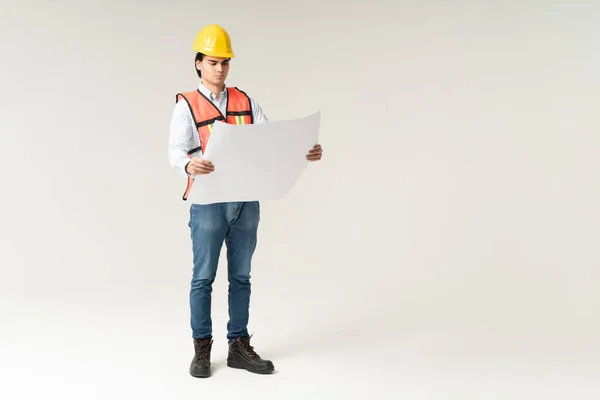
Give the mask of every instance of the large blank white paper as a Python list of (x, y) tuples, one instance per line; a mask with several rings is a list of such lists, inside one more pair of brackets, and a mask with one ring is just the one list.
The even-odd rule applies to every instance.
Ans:
[(188, 200), (193, 203), (204, 204), (223, 202), (268, 200), (281, 199), (289, 193), (302, 174), (309, 162), (306, 158), (307, 153), (317, 143), (320, 123), (320, 111), (307, 117), (285, 121), (279, 121), (262, 124), (235, 125), (216, 121), (213, 127), (207, 147), (202, 157), (212, 162), (215, 170), (209, 174), (196, 176)]

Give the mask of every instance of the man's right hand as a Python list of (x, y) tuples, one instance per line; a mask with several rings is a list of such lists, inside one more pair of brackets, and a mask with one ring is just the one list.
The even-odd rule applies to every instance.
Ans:
[(193, 176), (197, 175), (208, 174), (214, 171), (214, 166), (210, 161), (204, 160), (200, 158), (193, 158), (186, 166), (186, 172)]

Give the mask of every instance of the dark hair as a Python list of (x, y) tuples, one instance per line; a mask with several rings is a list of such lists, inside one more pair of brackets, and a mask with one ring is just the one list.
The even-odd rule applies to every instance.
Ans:
[(195, 57), (195, 61), (194, 68), (195, 68), (198, 75), (201, 79), (201, 72), (196, 66), (196, 62), (199, 61), (201, 62), (203, 60), (204, 54), (199, 52), (198, 52)]

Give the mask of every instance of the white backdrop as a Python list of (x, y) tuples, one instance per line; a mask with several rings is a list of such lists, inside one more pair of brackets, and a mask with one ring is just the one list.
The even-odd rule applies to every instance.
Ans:
[[(597, 398), (600, 394), (600, 288), (599, 133), (600, 5), (592, 1), (374, 1), (364, 2), (188, 1), (2, 0), (0, 18), (0, 178), (3, 182), (0, 215), (0, 362), (0, 397), (9, 399), (50, 398), (195, 398), (204, 393), (253, 398), (359, 398), (396, 399)], [(221, 263), (213, 296), (215, 377), (197, 381), (186, 375), (193, 349), (188, 324), (188, 292), (191, 269), (191, 245), (187, 226), (189, 205), (180, 200), (185, 182), (170, 169), (167, 159), (168, 128), (176, 93), (197, 87), (191, 45), (196, 32), (207, 23), (221, 23), (230, 33), (236, 54), (228, 81), (257, 99), (271, 121), (297, 117), (322, 109), (321, 141), (325, 159), (310, 166), (288, 199), (263, 203), (258, 247), (254, 262), (250, 328), (259, 354), (274, 361), (279, 374), (259, 378), (225, 368), (226, 264)]]

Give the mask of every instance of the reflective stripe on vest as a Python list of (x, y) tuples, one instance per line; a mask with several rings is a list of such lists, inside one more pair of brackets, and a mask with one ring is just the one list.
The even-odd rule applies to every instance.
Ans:
[[(224, 116), (218, 108), (205, 96), (198, 90), (191, 92), (178, 93), (176, 97), (176, 101), (185, 100), (189, 107), (198, 131), (200, 140), (200, 146), (187, 152), (188, 156), (191, 160), (193, 154), (206, 148), (214, 122), (217, 120), (236, 125), (247, 124), (253, 124), (253, 115), (249, 97), (242, 91), (235, 87), (227, 87), (227, 100), (226, 115)], [(187, 200), (194, 181), (192, 177), (188, 176), (186, 189), (183, 196), (183, 201)]]

